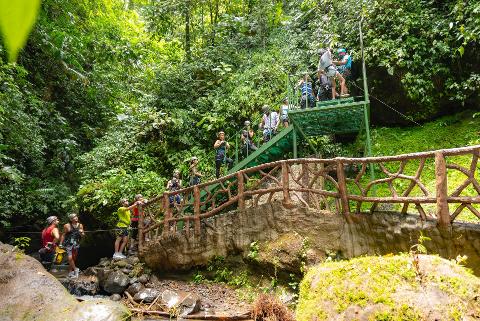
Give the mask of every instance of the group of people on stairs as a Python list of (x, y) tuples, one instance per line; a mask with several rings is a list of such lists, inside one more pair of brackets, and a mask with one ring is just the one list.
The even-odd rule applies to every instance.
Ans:
[[(300, 108), (315, 107), (317, 101), (348, 97), (349, 95), (346, 80), (351, 76), (352, 58), (343, 47), (337, 50), (338, 56), (338, 60), (333, 60), (331, 49), (321, 50), (317, 73), (318, 79), (314, 88), (312, 80), (307, 73), (300, 79), (296, 87), (301, 93)], [(285, 128), (289, 126), (288, 112), (291, 107), (287, 97), (282, 102), (278, 112), (272, 109), (267, 105), (262, 106), (262, 118), (258, 127), (262, 132), (262, 142), (265, 143), (275, 136), (281, 123)], [(224, 165), (229, 171), (233, 166), (233, 159), (227, 156), (230, 145), (225, 139), (225, 132), (221, 131), (217, 133), (217, 138), (213, 146), (215, 150), (215, 173), (216, 179), (220, 177), (221, 169)], [(251, 125), (250, 121), (246, 121), (240, 135), (240, 157), (244, 158), (253, 152), (257, 150), (254, 140), (255, 133)], [(192, 157), (190, 161), (189, 176), (189, 186), (200, 184), (202, 175), (197, 169), (198, 161), (197, 157)], [(175, 169), (173, 177), (167, 184), (167, 191), (175, 191), (182, 188), (179, 171)], [(171, 196), (170, 201), (171, 205), (180, 204), (181, 200), (180, 196), (176, 195), (175, 197)], [(339, 93), (337, 91), (337, 81), (341, 89)]]

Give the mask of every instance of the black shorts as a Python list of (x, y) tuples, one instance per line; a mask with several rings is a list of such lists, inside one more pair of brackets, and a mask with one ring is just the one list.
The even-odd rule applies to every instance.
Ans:
[(131, 229), (130, 233), (131, 237), (135, 239), (137, 237), (138, 233), (138, 226), (139, 222), (137, 221), (131, 221), (131, 224), (130, 225), (132, 229)]
[(115, 231), (116, 236), (119, 237), (128, 237), (128, 228), (126, 227), (117, 227)]

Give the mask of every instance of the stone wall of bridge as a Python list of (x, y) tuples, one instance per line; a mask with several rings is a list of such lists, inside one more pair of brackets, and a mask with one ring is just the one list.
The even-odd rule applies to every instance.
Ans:
[[(425, 243), (430, 254), (438, 254), (442, 257), (452, 259), (460, 255), (468, 255), (467, 265), (480, 275), (480, 224), (455, 222), (447, 229), (438, 227), (436, 220), (421, 221), (418, 215), (378, 212), (371, 214), (351, 214), (351, 223), (348, 223), (343, 215), (301, 207), (286, 209), (278, 201), (242, 211), (234, 211), (202, 221), (201, 234), (196, 236), (192, 231), (188, 237), (185, 230), (146, 243), (143, 253), (143, 258), (147, 265), (156, 270), (168, 270), (189, 269), (195, 266), (207, 264), (209, 260), (215, 256), (225, 256), (239, 254), (246, 255), (250, 249), (250, 244), (255, 241), (262, 245), (259, 254), (261, 260), (274, 260), (281, 268), (295, 272), (299, 265), (299, 252), (304, 250), (309, 264), (324, 260), (326, 255), (334, 253), (345, 258), (350, 258), (363, 255), (380, 255), (409, 251), (411, 246), (417, 243), (421, 231), (432, 240)], [(300, 249), (302, 240), (307, 240), (305, 249)]]

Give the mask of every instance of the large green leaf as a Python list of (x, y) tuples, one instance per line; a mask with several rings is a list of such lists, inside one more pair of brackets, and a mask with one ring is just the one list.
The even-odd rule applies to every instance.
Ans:
[(11, 62), (16, 60), (19, 50), (24, 46), (30, 31), (36, 19), (40, 5), (40, 0), (0, 0), (0, 29), (6, 47), (8, 52), (8, 57)]

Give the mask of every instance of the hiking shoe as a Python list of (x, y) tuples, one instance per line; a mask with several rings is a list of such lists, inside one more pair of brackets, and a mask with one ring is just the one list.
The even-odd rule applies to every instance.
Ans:
[(119, 252), (117, 257), (120, 259), (124, 259), (127, 258), (124, 254), (120, 253)]
[(340, 98), (346, 98), (350, 96), (350, 94), (344, 94), (340, 95)]
[(75, 271), (72, 271), (68, 273), (68, 278), (76, 278), (76, 276)]
[(78, 278), (79, 276), (79, 272), (80, 272), (79, 268), (75, 268), (74, 273), (75, 271), (75, 277)]
[(117, 252), (115, 252), (112, 257), (114, 260), (117, 259), (121, 258), (119, 257), (119, 253)]

